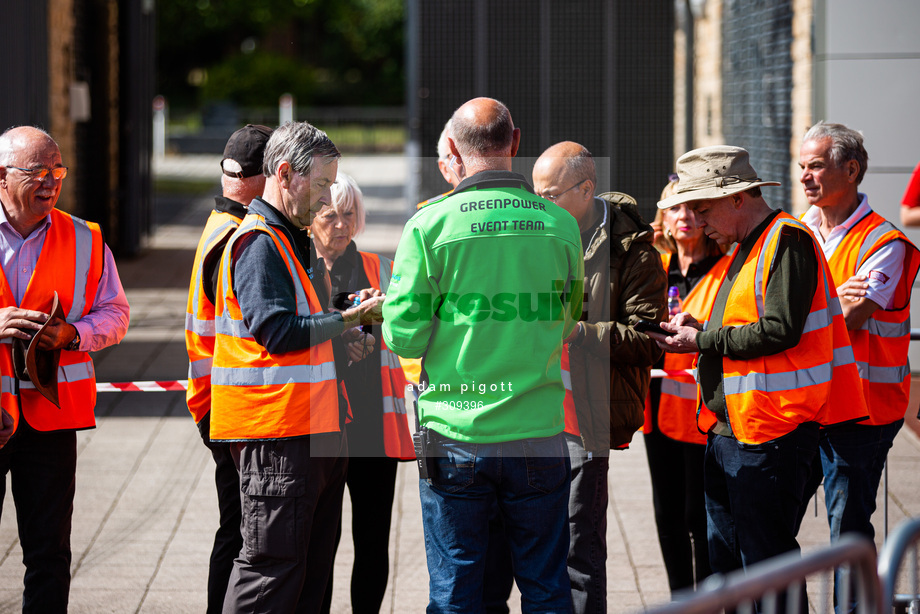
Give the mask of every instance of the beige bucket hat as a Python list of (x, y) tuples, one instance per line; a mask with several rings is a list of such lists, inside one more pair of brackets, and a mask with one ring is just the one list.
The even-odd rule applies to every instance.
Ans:
[(695, 149), (684, 154), (677, 160), (676, 167), (678, 178), (677, 190), (675, 194), (657, 203), (659, 209), (666, 209), (686, 202), (716, 198), (720, 198), (758, 186), (781, 186), (779, 182), (761, 180), (751, 165), (749, 159), (749, 154), (744, 148), (722, 145)]

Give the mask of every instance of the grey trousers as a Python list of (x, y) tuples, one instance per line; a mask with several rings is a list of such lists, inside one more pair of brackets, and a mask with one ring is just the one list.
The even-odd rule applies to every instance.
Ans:
[(609, 459), (607, 454), (595, 455), (589, 460), (580, 438), (565, 433), (571, 464), (571, 482), (569, 502), (569, 519), (570, 543), (567, 565), (571, 588), (574, 614), (607, 614), (607, 586), (606, 571), (607, 549), (606, 539), (608, 495), (607, 482)]
[(233, 453), (240, 470), (243, 548), (234, 562), (224, 602), (223, 614), (254, 613), (319, 612), (334, 559), (334, 541), (341, 513), (347, 463), (347, 444), (343, 433), (330, 433), (289, 440), (248, 442), (234, 444)]

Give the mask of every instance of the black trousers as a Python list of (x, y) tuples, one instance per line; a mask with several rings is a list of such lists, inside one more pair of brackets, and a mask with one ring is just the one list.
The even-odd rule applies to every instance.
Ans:
[(70, 544), (75, 486), (76, 455), (76, 435), (74, 431), (38, 432), (21, 420), (17, 433), (0, 451), (0, 510), (5, 499), (7, 474), (9, 474), (25, 568), (22, 612), (46, 614), (66, 613), (68, 607), (72, 553)]
[[(346, 481), (352, 505), (352, 532), (355, 555), (350, 590), (353, 614), (379, 613), (388, 580), (389, 563), (388, 548), (398, 460), (384, 457), (353, 457), (349, 459)], [(331, 606), (333, 579), (330, 573), (322, 612), (329, 613)], [(342, 526), (340, 521), (334, 545), (337, 550), (342, 532)]]
[(228, 582), (235, 558), (241, 551), (243, 540), (240, 532), (241, 518), (240, 486), (238, 470), (231, 453), (232, 443), (210, 442), (209, 435), (210, 414), (207, 414), (198, 424), (199, 431), (205, 444), (209, 449), (215, 462), (215, 483), (217, 491), (219, 514), (219, 525), (216, 531), (209, 564), (207, 614), (220, 614), (222, 610)]
[(662, 434), (656, 428), (644, 438), (649, 465), (657, 532), (671, 592), (694, 587), (712, 573), (709, 558), (707, 534), (707, 523), (703, 482), (705, 446), (677, 441)]

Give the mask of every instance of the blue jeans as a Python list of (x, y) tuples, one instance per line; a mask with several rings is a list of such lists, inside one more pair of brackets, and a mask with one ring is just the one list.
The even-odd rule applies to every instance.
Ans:
[(605, 614), (607, 610), (607, 577), (606, 573), (607, 545), (606, 541), (608, 496), (607, 479), (609, 467), (609, 454), (593, 455), (590, 459), (582, 444), (581, 438), (566, 434), (566, 438), (571, 465), (572, 478), (569, 501), (569, 530), (570, 544), (567, 563), (572, 592), (573, 610), (576, 614)]
[(870, 519), (876, 508), (876, 498), (881, 476), (890, 448), (903, 423), (903, 419), (887, 425), (846, 425), (829, 429), (823, 432), (820, 444), (820, 455), (824, 478), (824, 489), (831, 540), (836, 541), (842, 533), (856, 532), (874, 540), (875, 531)]
[[(831, 542), (836, 541), (843, 534), (854, 532), (863, 535), (874, 541), (875, 531), (870, 519), (876, 508), (876, 498), (881, 476), (890, 448), (903, 423), (903, 419), (887, 425), (844, 425), (823, 431), (820, 443), (820, 459), (824, 477), (824, 488)], [(842, 588), (839, 583), (839, 570), (835, 574), (835, 608), (837, 612), (837, 594)], [(847, 611), (855, 610), (855, 587), (850, 588), (852, 600)]]
[(420, 493), (430, 589), (429, 613), (479, 614), (483, 612), (483, 584), (489, 535), (488, 524), (496, 505), (504, 523), (506, 537), (511, 549), (515, 579), (522, 595), (522, 612), (568, 613), (572, 611), (570, 588), (566, 567), (569, 537), (567, 532), (570, 464), (564, 438), (561, 433), (553, 437), (488, 444), (467, 443), (433, 435), (434, 444), (428, 448), (437, 469), (429, 480), (420, 480)]
[(733, 438), (709, 434), (704, 461), (704, 480), (710, 560), (713, 572), (726, 573), (787, 552), (800, 550), (795, 536), (806, 483), (818, 449), (819, 429), (817, 423), (805, 423), (785, 436), (759, 445), (743, 444)]

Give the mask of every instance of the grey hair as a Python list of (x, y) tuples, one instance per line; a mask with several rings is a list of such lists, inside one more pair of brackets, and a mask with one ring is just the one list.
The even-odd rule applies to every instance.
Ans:
[(46, 130), (36, 126), (20, 126), (11, 126), (4, 130), (0, 137), (0, 166), (6, 166), (10, 164), (13, 151), (13, 139), (8, 133), (19, 128), (27, 127), (37, 131), (43, 134), (50, 140), (56, 144), (56, 142)]
[(332, 207), (339, 212), (346, 210), (350, 207), (354, 209), (356, 222), (355, 231), (355, 235), (362, 233), (365, 228), (366, 213), (363, 201), (363, 194), (356, 182), (350, 175), (342, 172), (338, 172), (335, 181), (331, 186), (332, 202)]
[(442, 159), (447, 159), (451, 153), (449, 147), (448, 140), (447, 140), (450, 135), (450, 127), (453, 120), (448, 119), (439, 137), (437, 144), (437, 152), (439, 160)]
[(471, 120), (472, 118), (465, 116), (458, 117), (456, 110), (451, 119), (451, 135), (460, 150), (461, 155), (477, 157), (500, 151), (510, 146), (513, 138), (514, 126), (510, 112), (506, 106), (498, 101), (494, 101), (498, 103), (498, 112), (488, 119), (491, 121), (477, 123)]
[(829, 157), (837, 168), (851, 160), (856, 160), (859, 165), (859, 172), (857, 176), (857, 185), (860, 184), (868, 168), (868, 155), (864, 145), (864, 140), (861, 132), (837, 123), (831, 123), (821, 120), (809, 129), (803, 138), (803, 142), (806, 142), (830, 138), (832, 142), (829, 152)]
[(265, 147), (263, 166), (263, 174), (267, 177), (272, 177), (283, 161), (289, 162), (294, 171), (303, 175), (310, 174), (314, 158), (320, 157), (329, 160), (337, 159), (342, 156), (335, 145), (324, 131), (320, 130), (307, 122), (289, 122), (274, 130)]

